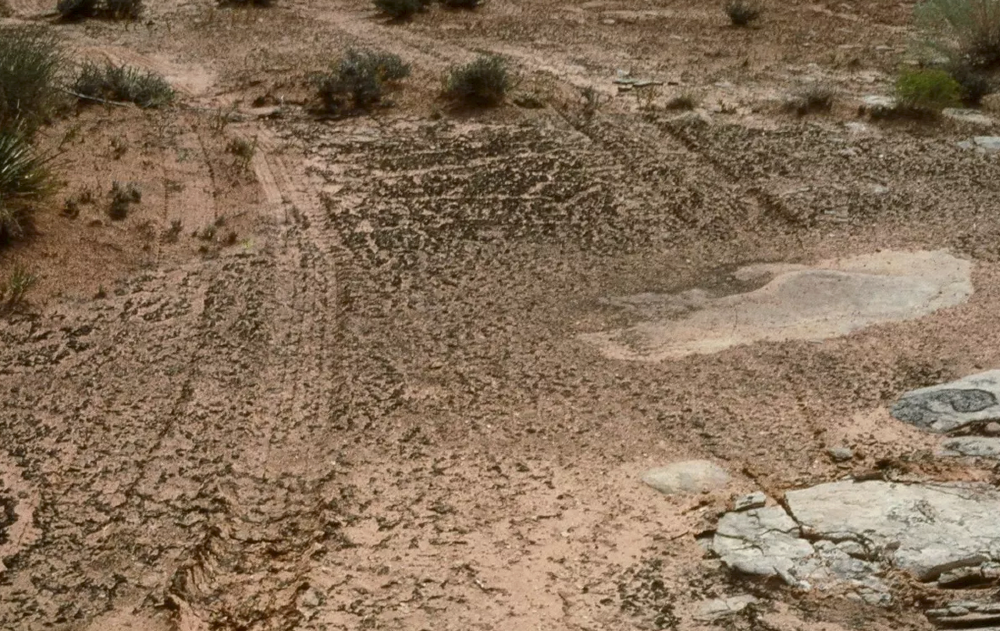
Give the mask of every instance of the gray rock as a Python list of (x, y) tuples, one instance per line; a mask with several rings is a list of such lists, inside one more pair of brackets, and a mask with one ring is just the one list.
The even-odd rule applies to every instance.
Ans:
[(766, 507), (767, 497), (763, 492), (758, 491), (738, 498), (734, 504), (733, 512), (740, 512), (753, 509)]
[(1000, 459), (1000, 437), (987, 437), (967, 436), (948, 439), (942, 445), (939, 453), (943, 456), (959, 456)]
[(723, 516), (718, 525), (713, 541), (712, 548), (730, 568), (746, 574), (765, 576), (779, 576), (794, 586), (798, 581), (789, 571), (803, 560), (816, 554), (812, 544), (800, 537), (799, 526), (782, 507), (776, 506), (747, 512), (729, 513)]
[(1000, 507), (1000, 491), (984, 484), (941, 484), (911, 485), (874, 481), (864, 482), (842, 481), (786, 493), (787, 511), (780, 506), (723, 515), (710, 547), (730, 569), (754, 575), (775, 576), (799, 588), (817, 587), (825, 590), (840, 586), (858, 599), (877, 604), (891, 603), (890, 587), (881, 579), (891, 568), (906, 570), (924, 581), (939, 579), (952, 584), (995, 573), (1000, 556), (1000, 521), (994, 518)]
[(739, 612), (746, 608), (749, 605), (759, 601), (754, 597), (749, 595), (741, 595), (723, 599), (714, 599), (705, 601), (699, 604), (698, 608), (694, 616), (696, 620), (703, 622), (713, 622), (724, 618)]
[(977, 110), (971, 109), (947, 108), (942, 111), (943, 116), (956, 122), (983, 127), (988, 127), (993, 126), (995, 121), (989, 116), (983, 114)]
[(1000, 152), (1000, 137), (996, 136), (978, 136), (973, 138), (973, 142), (976, 147), (988, 153), (993, 153)]
[(835, 540), (853, 539), (868, 548), (892, 556), (894, 566), (909, 571), (923, 581), (934, 580), (942, 573), (960, 567), (978, 566), (1000, 554), (1000, 520), (995, 518), (1000, 506), (1000, 492), (988, 485), (960, 484), (938, 484), (912, 485), (874, 481), (858, 483), (842, 481), (786, 493), (787, 506), (805, 534), (811, 538)]
[(730, 477), (726, 471), (711, 461), (703, 460), (693, 460), (675, 463), (648, 471), (642, 476), (643, 482), (666, 495), (695, 494), (709, 491), (721, 488), (728, 484)]
[(827, 452), (831, 459), (836, 462), (844, 462), (852, 460), (854, 458), (854, 454), (853, 450), (847, 447), (842, 446), (838, 447), (834, 447), (827, 450)]
[(997, 398), (1000, 393), (1000, 370), (993, 370), (964, 378), (951, 383), (915, 390), (904, 394), (893, 406), (891, 412), (894, 417), (926, 431), (946, 433), (974, 424), (984, 424), (1000, 419), (1000, 403)]
[(983, 432), (988, 435), (1000, 435), (1000, 423), (992, 422), (985, 425)]

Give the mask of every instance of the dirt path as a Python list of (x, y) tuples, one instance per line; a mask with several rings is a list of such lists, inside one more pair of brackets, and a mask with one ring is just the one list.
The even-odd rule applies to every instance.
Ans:
[[(907, 19), (896, 5), (859, 6), (834, 16), (794, 1), (775, 10), (770, 31), (723, 30), (705, 6), (609, 3), (491, 2), (476, 12), (433, 11), (408, 25), (376, 20), (364, 0), (344, 0), (325, 7), (303, 0), (243, 14), (180, 2), (157, 5), (141, 29), (99, 22), (57, 27), (81, 55), (123, 61), (167, 74), (181, 91), (182, 107), (158, 113), (81, 110), (51, 129), (52, 143), (79, 126), (82, 139), (67, 142), (67, 192), (95, 182), (99, 200), (74, 224), (49, 208), (37, 244), (11, 255), (42, 264), (53, 250), (65, 259), (83, 233), (104, 249), (129, 253), (127, 263), (49, 267), (44, 304), (0, 321), (0, 628), (36, 631), (270, 631), (363, 629), (524, 630), (716, 629), (699, 614), (706, 599), (753, 596), (761, 602), (720, 624), (733, 629), (833, 631), (931, 628), (922, 612), (943, 596), (902, 576), (892, 578), (897, 599), (889, 609), (731, 574), (705, 549), (704, 539), (739, 494), (761, 489), (777, 500), (787, 490), (847, 476), (991, 481), (990, 463), (935, 460), (932, 440), (891, 420), (886, 407), (899, 393), (998, 365), (1000, 350), (991, 335), (1000, 303), (995, 197), (1000, 191), (1000, 164), (955, 145), (972, 132), (956, 127), (915, 131), (856, 120), (853, 96), (889, 84), (879, 63), (896, 63), (881, 41), (899, 47)], [(657, 362), (608, 359), (584, 338), (630, 327), (643, 315), (621, 299), (699, 291), (712, 299), (752, 290), (733, 273), (748, 263), (808, 264), (886, 250), (947, 250), (972, 263), (974, 294), (916, 321), (879, 324), (833, 339), (771, 340)], [(401, 53), (415, 68), (392, 108), (345, 121), (319, 121), (307, 109), (307, 75), (351, 44)], [(508, 106), (485, 114), (452, 113), (437, 97), (441, 72), (483, 48), (508, 55), (524, 78), (518, 89), (546, 100), (542, 110)], [(710, 458), (733, 476), (728, 485), (707, 493), (666, 497), (639, 482), (648, 468), (692, 458)], [(844, 105), (825, 117), (795, 119), (773, 102), (807, 74), (843, 80)], [(145, 200), (126, 223), (106, 222), (99, 205), (112, 178), (143, 183)], [(618, 93), (612, 77), (622, 67), (669, 82), (651, 108)], [(249, 173), (240, 171), (224, 148), (232, 138), (257, 139)], [(668, 97), (694, 88), (705, 100), (696, 113), (663, 109)], [(606, 99), (593, 118), (584, 117), (579, 89), (593, 85)], [(857, 457), (835, 463), (826, 450), (848, 444)], [(75, 293), (51, 286), (65, 279), (89, 290)], [(19, 18), (39, 13), (39, 3), (20, 3)], [(115, 158), (109, 148), (124, 138), (130, 149)], [(865, 56), (864, 75), (844, 56)]]

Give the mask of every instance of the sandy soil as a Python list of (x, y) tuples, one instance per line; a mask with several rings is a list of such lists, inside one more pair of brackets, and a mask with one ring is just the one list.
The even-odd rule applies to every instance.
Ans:
[[(362, 629), (463, 630), (708, 628), (694, 617), (699, 600), (748, 593), (763, 599), (721, 627), (766, 630), (930, 629), (922, 610), (951, 598), (899, 575), (897, 601), (889, 610), (860, 604), (833, 593), (802, 592), (731, 576), (698, 542), (737, 495), (759, 489), (771, 494), (852, 474), (904, 479), (997, 480), (991, 463), (938, 460), (932, 439), (890, 418), (886, 406), (903, 392), (1000, 365), (995, 323), (1000, 303), (1000, 168), (995, 158), (955, 146), (982, 131), (954, 125), (856, 124), (860, 96), (889, 92), (892, 71), (907, 52), (911, 4), (892, 2), (775, 2), (758, 29), (731, 30), (715, 1), (687, 0), (568, 2), (493, 0), (475, 12), (432, 11), (407, 24), (387, 24), (362, 0), (279, 0), (273, 8), (243, 11), (173, 0), (149, 6), (148, 22), (129, 26), (102, 21), (52, 26), (80, 58), (118, 60), (164, 73), (182, 93), (179, 106), (161, 112), (82, 106), (43, 131), (65, 184), (28, 241), (0, 253), (0, 269), (26, 263), (43, 276), (27, 310), (0, 321), (0, 628), (87, 631)], [(726, 294), (733, 270), (753, 262), (807, 264), (887, 250), (947, 250), (973, 263), (971, 299), (916, 320), (878, 325), (825, 341), (762, 342), (658, 363), (608, 359), (580, 337), (628, 324), (609, 297), (709, 287)], [(321, 121), (310, 115), (306, 77), (353, 44), (398, 52), (415, 67), (390, 109), (345, 121)], [(442, 72), (481, 50), (505, 54), (546, 107), (456, 114), (437, 98)], [(734, 476), (728, 488), (696, 497), (664, 497), (639, 482), (645, 469), (687, 458), (711, 458)], [(782, 112), (782, 100), (811, 79), (829, 82), (841, 95), (833, 114), (801, 118)], [(140, 182), (144, 198), (125, 222), (109, 222), (102, 212), (113, 180)], [(612, 83), (619, 68), (666, 82), (649, 107)], [(234, 137), (259, 139), (250, 172), (241, 171), (224, 147)], [(45, 22), (50, 2), (13, 0), (14, 21)], [(686, 90), (703, 98), (698, 113), (667, 112), (662, 105)], [(94, 196), (74, 220), (62, 214), (64, 200), (87, 189)], [(603, 106), (589, 122), (582, 113), (585, 86), (604, 94)], [(856, 459), (837, 465), (825, 453), (834, 444), (854, 447)]]

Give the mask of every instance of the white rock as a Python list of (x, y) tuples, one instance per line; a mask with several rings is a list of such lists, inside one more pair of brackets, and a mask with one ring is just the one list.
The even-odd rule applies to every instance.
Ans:
[(721, 488), (728, 484), (730, 477), (726, 471), (711, 461), (703, 460), (688, 461), (673, 463), (669, 465), (647, 471), (642, 477), (642, 481), (653, 488), (667, 495), (694, 494), (701, 493)]

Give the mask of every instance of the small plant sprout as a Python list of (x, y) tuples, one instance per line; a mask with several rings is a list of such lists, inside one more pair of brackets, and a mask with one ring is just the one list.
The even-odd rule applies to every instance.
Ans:
[(116, 181), (113, 184), (111, 194), (112, 200), (108, 212), (110, 218), (116, 221), (126, 219), (132, 204), (141, 202), (142, 197), (141, 190), (136, 183), (130, 182), (124, 185)]

